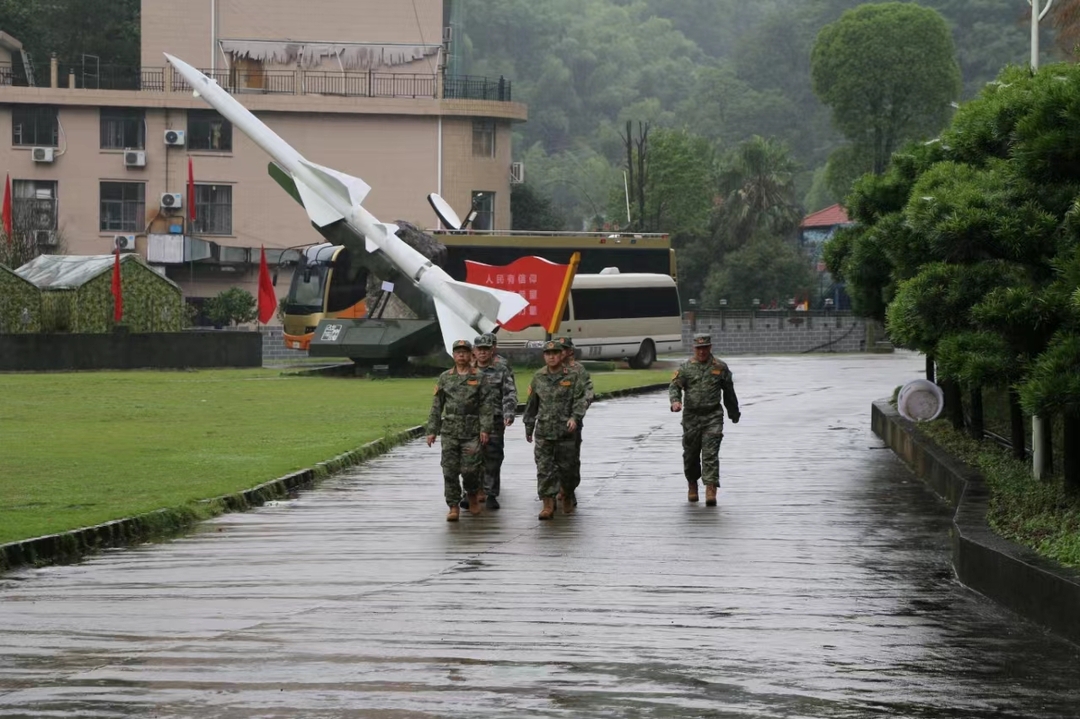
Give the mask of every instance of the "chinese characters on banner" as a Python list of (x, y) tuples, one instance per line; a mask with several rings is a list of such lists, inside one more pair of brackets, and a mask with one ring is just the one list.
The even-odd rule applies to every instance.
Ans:
[(549, 332), (556, 332), (580, 256), (576, 253), (569, 264), (558, 264), (539, 257), (522, 257), (506, 266), (495, 266), (466, 260), (466, 282), (517, 293), (529, 302), (528, 306), (517, 315), (501, 325), (508, 331), (520, 331), (532, 326), (543, 326)]

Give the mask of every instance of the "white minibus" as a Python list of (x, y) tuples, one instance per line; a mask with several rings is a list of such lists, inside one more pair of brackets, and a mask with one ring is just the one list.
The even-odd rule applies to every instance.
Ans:
[[(675, 280), (666, 274), (621, 273), (615, 268), (607, 268), (599, 274), (579, 274), (575, 277), (558, 335), (572, 338), (579, 358), (589, 360), (627, 360), (632, 368), (648, 368), (661, 353), (682, 351), (682, 322), (680, 301)], [(544, 328), (534, 327), (518, 332), (499, 331), (498, 336), (499, 350), (511, 355), (541, 348), (545, 335)]]

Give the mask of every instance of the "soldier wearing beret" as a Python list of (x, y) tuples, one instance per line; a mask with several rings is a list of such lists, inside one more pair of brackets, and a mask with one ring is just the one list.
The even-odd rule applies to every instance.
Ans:
[(563, 365), (563, 345), (556, 341), (547, 341), (543, 349), (545, 366), (534, 375), (530, 384), (524, 417), (527, 442), (535, 443), (534, 456), (537, 468), (537, 480), (538, 494), (544, 503), (538, 519), (548, 520), (553, 518), (557, 495), (561, 489), (564, 494), (563, 510), (567, 513), (573, 512), (574, 502), (573, 472), (576, 449), (576, 431), (587, 409), (585, 384), (580, 375)]
[(467, 495), (469, 512), (475, 515), (481, 512), (483, 464), (483, 448), (492, 432), (495, 413), (495, 394), (493, 386), (485, 382), (480, 370), (471, 366), (472, 346), (468, 340), (457, 340), (451, 345), (455, 366), (440, 375), (436, 384), (427, 426), (427, 446), (432, 446), (437, 436), (441, 433), (442, 465), (444, 480), (444, 496), (449, 509), (446, 521), (457, 521), (459, 517), (459, 503), (462, 498), (462, 482)]
[(702, 479), (706, 489), (706, 506), (715, 506), (717, 489), (719, 485), (719, 451), (723, 435), (724, 407), (733, 423), (738, 423), (741, 416), (733, 384), (733, 376), (727, 365), (713, 355), (711, 337), (706, 334), (696, 334), (693, 339), (694, 356), (680, 366), (673, 376), (669, 389), (671, 412), (683, 412), (683, 456), (685, 476), (688, 482), (688, 502), (698, 502), (698, 479)]

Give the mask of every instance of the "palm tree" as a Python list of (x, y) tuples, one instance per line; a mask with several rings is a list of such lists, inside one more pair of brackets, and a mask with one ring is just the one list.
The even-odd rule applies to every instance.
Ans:
[(789, 235), (798, 225), (803, 214), (795, 198), (794, 174), (797, 166), (784, 143), (755, 136), (740, 145), (727, 159), (719, 177), (720, 201), (714, 216), (713, 227), (721, 248), (728, 251), (737, 248), (758, 231), (780, 236)]

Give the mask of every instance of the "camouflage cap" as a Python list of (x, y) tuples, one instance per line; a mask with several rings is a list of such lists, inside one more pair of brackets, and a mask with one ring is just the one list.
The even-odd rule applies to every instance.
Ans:
[(545, 343), (543, 347), (543, 353), (554, 352), (561, 352), (564, 348), (562, 343), (554, 340), (550, 340)]
[(710, 347), (712, 344), (711, 336), (707, 334), (695, 334), (693, 338), (693, 347)]
[(463, 339), (459, 339), (454, 342), (452, 346), (452, 351), (462, 350), (466, 350), (471, 351), (473, 348), (472, 344), (467, 340)]
[(497, 336), (493, 333), (486, 333), (481, 336), (493, 347), (497, 345)]
[(473, 342), (473, 346), (476, 348), (490, 348), (494, 346), (490, 334), (483, 334), (476, 337)]
[(574, 349), (573, 339), (569, 337), (561, 337), (557, 339), (562, 345), (564, 349)]

